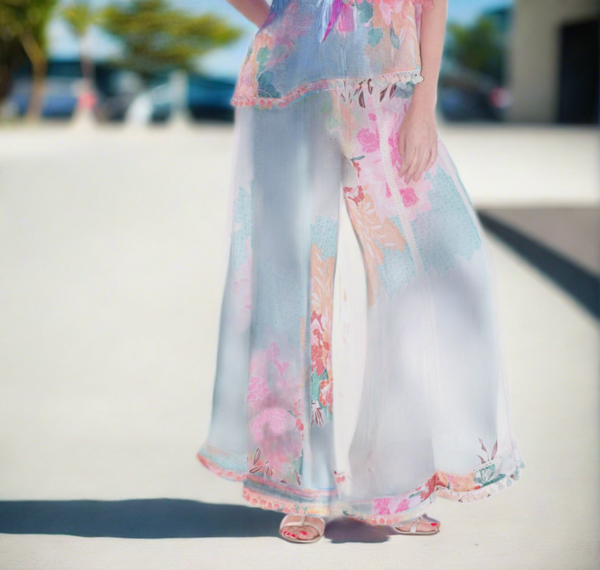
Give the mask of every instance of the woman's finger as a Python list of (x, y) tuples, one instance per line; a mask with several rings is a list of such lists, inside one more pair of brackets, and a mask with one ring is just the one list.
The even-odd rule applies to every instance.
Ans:
[(438, 155), (437, 142), (436, 142), (431, 150), (431, 159), (432, 161), (431, 166), (433, 166), (434, 165)]
[(416, 172), (422, 159), (422, 151), (423, 153), (422, 147), (418, 148), (413, 157), (413, 159), (405, 177), (406, 182), (409, 183), (413, 179)]
[(433, 165), (435, 161), (433, 158), (433, 151), (429, 151), (428, 157), (423, 171), (423, 174), (430, 170)]
[(435, 162), (434, 149), (430, 149), (426, 151), (424, 160), (421, 171), (418, 175), (418, 180), (432, 167)]
[(405, 152), (406, 144), (406, 138), (402, 130), (401, 132), (401, 129), (398, 133), (398, 152), (401, 158), (402, 158)]
[(425, 150), (420, 156), (420, 158), (416, 169), (415, 170), (413, 177), (413, 181), (415, 182), (419, 181), (420, 178), (424, 170), (426, 163), (427, 158), (425, 152)]
[(399, 172), (400, 176), (404, 176), (410, 167), (412, 163), (416, 149), (408, 145), (407, 146), (406, 151), (402, 159), (402, 163)]
[(436, 144), (432, 147), (431, 152), (431, 156), (427, 169), (428, 170), (433, 167), (437, 159), (438, 153), (437, 144)]
[(426, 168), (427, 164), (429, 160), (430, 153), (429, 149), (425, 148), (421, 154), (418, 166), (413, 177), (414, 181), (419, 181), (422, 175)]

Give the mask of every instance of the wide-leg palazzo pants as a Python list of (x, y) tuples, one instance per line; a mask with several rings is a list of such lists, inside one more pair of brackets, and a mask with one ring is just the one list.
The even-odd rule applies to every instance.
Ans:
[(438, 138), (438, 159), (419, 181), (406, 182), (399, 176), (398, 130), (411, 101), (413, 84), (401, 83), (375, 88), (369, 83), (310, 94), (282, 108), (236, 107), (234, 166), (230, 202), (229, 260), (222, 303), (218, 352), (209, 434), (197, 453), (200, 461), (218, 475), (243, 483), (243, 497), (252, 504), (272, 510), (332, 517), (350, 515), (375, 524), (394, 524), (424, 513), (437, 495), (464, 502), (484, 498), (514, 483), (524, 465), (513, 434), (509, 399), (497, 334), (493, 270), (478, 218), (443, 141)]

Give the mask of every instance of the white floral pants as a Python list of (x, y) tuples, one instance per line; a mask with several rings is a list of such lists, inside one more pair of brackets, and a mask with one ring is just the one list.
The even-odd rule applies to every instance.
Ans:
[(218, 353), (209, 434), (197, 454), (201, 463), (219, 475), (243, 483), (243, 496), (250, 504), (287, 513), (304, 513), (327, 517), (349, 515), (374, 524), (396, 524), (424, 513), (437, 495), (464, 502), (483, 498), (514, 483), (524, 465), (511, 429), (509, 398), (497, 337), (492, 268), (479, 221), (444, 143), (439, 138), (437, 163), (418, 180), (407, 183), (399, 176), (398, 129), (412, 98), (412, 83), (400, 83), (376, 88), (368, 81), (360, 89), (334, 90), (310, 94), (284, 108), (235, 107), (235, 164), (231, 192), (229, 262), (222, 304)]

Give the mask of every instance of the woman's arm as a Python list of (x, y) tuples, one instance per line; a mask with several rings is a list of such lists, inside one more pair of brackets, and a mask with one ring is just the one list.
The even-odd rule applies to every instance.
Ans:
[(435, 117), (435, 108), (437, 100), (437, 86), (443, 50), (447, 13), (447, 0), (434, 0), (436, 7), (432, 10), (424, 10), (422, 15), (421, 26), (420, 51), (421, 55), (421, 73), (423, 81), (415, 85), (411, 103), (402, 122), (399, 132), (399, 151), (402, 158), (402, 163), (399, 173), (404, 176), (407, 183), (412, 179), (419, 180), (424, 171), (432, 167), (437, 157), (437, 147), (438, 135)]
[(227, 0), (230, 4), (249, 20), (259, 27), (261, 27), (266, 20), (270, 9), (270, 7), (266, 0)]

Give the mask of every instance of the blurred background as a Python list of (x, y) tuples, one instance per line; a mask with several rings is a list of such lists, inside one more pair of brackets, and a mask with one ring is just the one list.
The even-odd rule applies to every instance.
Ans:
[[(90, 109), (99, 122), (129, 120), (166, 121), (178, 106), (184, 107), (192, 119), (232, 119), (232, 110), (229, 104), (239, 69), (255, 26), (232, 9), (224, 0), (138, 0), (134, 2), (99, 0), (6, 0), (0, 14), (3, 35), (0, 39), (0, 107), (3, 120), (25, 116), (68, 120), (74, 118), (79, 110)], [(444, 62), (440, 80), (440, 112), (451, 121), (519, 121), (570, 124), (593, 124), (598, 122), (598, 49), (599, 41), (598, 4), (595, 0), (549, 1), (531, 0), (458, 0), (450, 2)]]
[[(268, 569), (526, 569), (587, 570), (596, 567), (599, 554), (600, 413), (598, 321), (600, 311), (599, 0), (451, 0), (437, 109), (439, 129), (487, 233), (496, 273), (499, 316), (516, 435), (527, 466), (520, 482), (505, 493), (471, 506), (438, 499), (428, 514), (442, 520), (445, 528), (432, 542), (406, 539), (344, 520), (331, 522), (317, 549), (295, 548), (277, 537), (280, 515), (249, 506), (241, 499), (241, 484), (219, 479), (200, 465), (195, 454), (207, 434), (213, 384), (221, 295), (226, 271), (227, 211), (233, 171), (234, 127), (230, 100), (243, 58), (256, 28), (223, 0), (0, 0), (0, 491), (0, 570), (217, 568)], [(354, 239), (346, 226), (340, 239)]]

